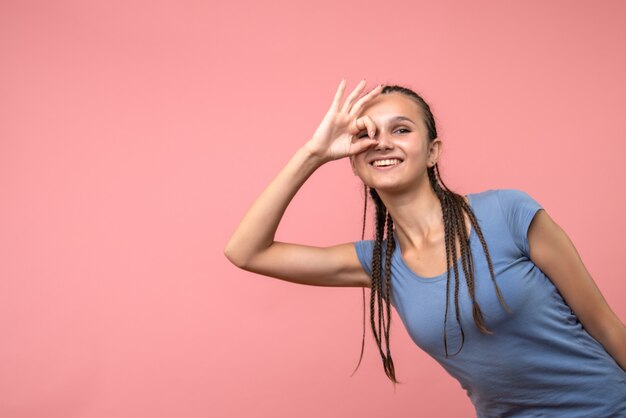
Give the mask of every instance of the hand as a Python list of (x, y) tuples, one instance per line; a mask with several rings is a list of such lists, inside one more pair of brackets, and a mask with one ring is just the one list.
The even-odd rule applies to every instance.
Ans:
[[(381, 93), (383, 84), (379, 85), (357, 101), (358, 97), (366, 85), (365, 80), (361, 81), (341, 105), (342, 98), (346, 84), (344, 79), (340, 83), (330, 108), (312, 137), (305, 145), (310, 153), (325, 162), (358, 154), (379, 142), (374, 137), (376, 130), (376, 126), (368, 116), (358, 117), (360, 111), (367, 102)], [(365, 139), (356, 138), (355, 135), (365, 130), (368, 132), (369, 138)]]

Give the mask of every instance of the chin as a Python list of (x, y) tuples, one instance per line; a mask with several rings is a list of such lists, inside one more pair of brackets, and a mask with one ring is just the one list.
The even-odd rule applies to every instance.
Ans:
[(368, 187), (373, 188), (380, 192), (387, 193), (399, 193), (407, 190), (408, 188), (406, 184), (394, 183), (389, 182), (389, 183), (382, 182), (376, 184), (368, 185)]

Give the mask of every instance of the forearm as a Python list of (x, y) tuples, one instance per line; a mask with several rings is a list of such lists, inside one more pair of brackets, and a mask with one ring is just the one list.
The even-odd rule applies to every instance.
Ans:
[(598, 340), (612, 357), (625, 372), (626, 370), (626, 329), (619, 319), (616, 318), (615, 323), (605, 328), (604, 332), (598, 335)]
[(297, 192), (314, 171), (324, 163), (310, 153), (306, 147), (301, 147), (257, 199), (249, 209), (226, 245), (224, 252), (227, 258), (236, 265), (243, 266), (256, 254), (269, 247), (274, 241), (275, 233), (287, 207)]

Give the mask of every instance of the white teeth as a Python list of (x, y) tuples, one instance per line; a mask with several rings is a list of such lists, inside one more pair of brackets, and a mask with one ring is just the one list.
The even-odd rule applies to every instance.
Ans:
[(385, 166), (396, 165), (402, 162), (398, 159), (387, 159), (385, 160), (378, 160), (373, 162), (372, 165), (375, 166), (379, 167), (380, 166)]

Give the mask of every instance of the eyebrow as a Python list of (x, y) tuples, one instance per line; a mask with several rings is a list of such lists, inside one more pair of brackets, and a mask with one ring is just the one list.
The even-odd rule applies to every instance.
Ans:
[(411, 119), (405, 116), (396, 116), (390, 119), (389, 118), (389, 123), (392, 123), (400, 121), (406, 121), (410, 122), (414, 125), (417, 125)]

